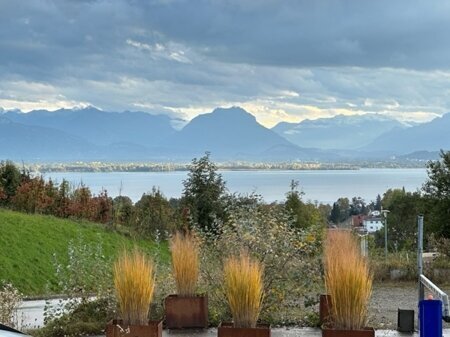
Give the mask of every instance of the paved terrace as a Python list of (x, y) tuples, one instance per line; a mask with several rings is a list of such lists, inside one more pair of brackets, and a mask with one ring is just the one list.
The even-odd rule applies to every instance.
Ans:
[[(272, 330), (272, 337), (321, 337), (321, 329), (305, 328), (277, 328)], [(209, 329), (204, 331), (169, 331), (163, 330), (163, 337), (217, 337), (217, 329)], [(376, 337), (392, 337), (401, 336), (405, 337), (414, 336), (419, 336), (419, 333), (409, 334), (411, 333), (400, 333), (396, 331), (388, 330), (376, 330)], [(450, 337), (450, 329), (445, 329), (443, 336), (446, 337)], [(96, 336), (99, 337), (105, 337), (103, 336)]]

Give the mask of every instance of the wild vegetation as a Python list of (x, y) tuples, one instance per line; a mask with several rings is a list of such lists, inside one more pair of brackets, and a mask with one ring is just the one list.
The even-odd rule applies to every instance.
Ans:
[(12, 327), (17, 327), (18, 322), (17, 311), (18, 307), (21, 302), (21, 294), (12, 284), (4, 282), (0, 282), (0, 323)]

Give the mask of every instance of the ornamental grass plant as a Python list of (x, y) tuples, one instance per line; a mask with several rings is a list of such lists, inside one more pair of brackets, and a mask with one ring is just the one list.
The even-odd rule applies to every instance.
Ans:
[(225, 261), (224, 270), (224, 286), (226, 295), (233, 318), (234, 327), (247, 328), (255, 328), (258, 319), (262, 304), (263, 296), (263, 268), (259, 262), (253, 259), (246, 252), (242, 252), (239, 256), (230, 258)]
[(172, 238), (170, 242), (170, 247), (172, 258), (172, 269), (176, 284), (178, 295), (183, 297), (194, 296), (196, 291), (199, 273), (199, 246), (196, 237), (190, 232), (185, 233), (177, 232)]
[(372, 289), (372, 276), (366, 259), (361, 255), (359, 246), (356, 238), (349, 231), (329, 230), (326, 241), (324, 259), (325, 269), (325, 284), (327, 292), (331, 297), (332, 301), (331, 316), (334, 328), (338, 329), (357, 330), (364, 328), (367, 322), (367, 315), (368, 305)]
[(137, 249), (134, 249), (131, 253), (124, 250), (118, 258), (114, 265), (114, 283), (121, 314), (125, 324), (134, 325), (145, 325), (148, 321), (148, 316), (150, 305), (152, 301), (155, 285), (154, 264), (153, 260)]

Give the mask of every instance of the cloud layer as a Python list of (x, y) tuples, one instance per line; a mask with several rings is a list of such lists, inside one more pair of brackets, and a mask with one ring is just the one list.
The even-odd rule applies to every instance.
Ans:
[(424, 121), (450, 111), (450, 2), (414, 1), (308, 0), (264, 1), (242, 0), (201, 0), (197, 1), (167, 0), (142, 1), (136, 0), (2, 0), (0, 8), (0, 107), (30, 109), (92, 105), (108, 110), (140, 110), (164, 113), (189, 118), (218, 106), (241, 105), (253, 112), (259, 121), (270, 126), (282, 120), (295, 121), (338, 114), (383, 113), (404, 120)]

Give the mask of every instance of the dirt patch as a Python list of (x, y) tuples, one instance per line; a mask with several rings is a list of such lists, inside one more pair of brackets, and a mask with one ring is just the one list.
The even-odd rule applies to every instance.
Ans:
[[(397, 312), (399, 308), (404, 309), (415, 310), (416, 316), (415, 322), (417, 326), (418, 298), (418, 292), (417, 283), (409, 282), (391, 282), (387, 283), (380, 283), (374, 284), (372, 297), (369, 309), (369, 325), (379, 329), (397, 329)], [(450, 284), (442, 287), (447, 294), (450, 294)], [(444, 322), (444, 328), (450, 328), (450, 324)]]

